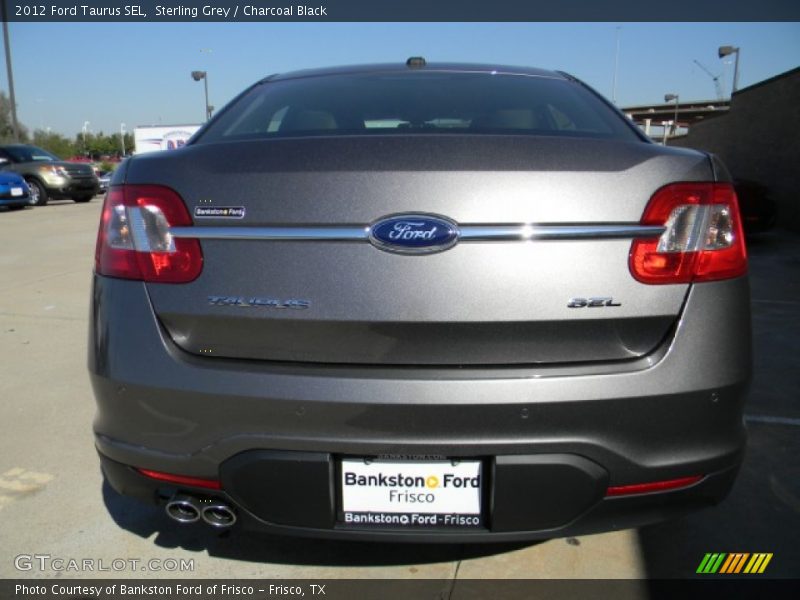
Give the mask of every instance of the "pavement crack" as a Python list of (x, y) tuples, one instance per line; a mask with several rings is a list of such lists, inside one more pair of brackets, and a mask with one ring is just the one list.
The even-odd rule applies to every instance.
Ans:
[(442, 600), (452, 600), (454, 590), (458, 577), (459, 572), (463, 559), (463, 547), (459, 547), (458, 558), (456, 562), (455, 570), (453, 576), (450, 581), (448, 587), (442, 596)]
[(763, 299), (759, 299), (753, 298), (751, 303), (766, 304), (786, 305), (795, 306), (800, 304), (800, 301), (796, 300), (779, 300)]
[(783, 417), (766, 415), (752, 415), (746, 414), (744, 418), (746, 422), (755, 423), (759, 423), (794, 426), (800, 426), (800, 418)]
[(87, 319), (83, 317), (76, 317), (42, 314), (35, 315), (29, 314), (4, 312), (0, 311), (0, 317), (28, 318), (37, 320), (41, 319), (67, 321), (80, 322), (85, 322)]
[(32, 285), (73, 274), (87, 272), (86, 268), (81, 268), (61, 272), (43, 277), (31, 280), (16, 282), (10, 285), (0, 287), (0, 292), (12, 291)]

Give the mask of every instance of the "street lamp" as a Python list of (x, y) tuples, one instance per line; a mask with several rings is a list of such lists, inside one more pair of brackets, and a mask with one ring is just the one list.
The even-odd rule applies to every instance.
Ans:
[[(679, 94), (670, 94), (665, 94), (664, 99), (665, 102), (675, 101), (675, 107), (673, 123), (672, 128), (672, 132), (674, 136), (677, 132), (677, 125), (679, 102)], [(666, 134), (665, 136), (665, 143), (666, 141)]]
[(736, 92), (738, 89), (739, 57), (740, 55), (740, 48), (732, 46), (720, 46), (718, 50), (718, 55), (720, 59), (731, 54), (736, 54), (734, 70), (733, 88), (732, 93)]
[(88, 149), (86, 141), (86, 137), (88, 128), (90, 124), (90, 122), (89, 121), (85, 121), (82, 128), (83, 139), (84, 153), (85, 156), (88, 156)]
[(208, 79), (206, 71), (192, 71), (191, 74), (192, 78), (196, 81), (204, 80), (205, 98), (205, 102), (206, 120), (209, 120), (211, 118), (212, 108), (209, 104), (208, 97)]
[(618, 70), (619, 64), (620, 38), (620, 31), (621, 27), (617, 25), (616, 30), (616, 44), (615, 57), (613, 78), (612, 87), (612, 102), (616, 107), (617, 103), (616, 93), (617, 89)]
[(125, 129), (125, 123), (121, 123), (120, 126), (120, 131), (121, 151), (121, 155), (123, 159), (125, 156), (125, 145), (124, 141)]

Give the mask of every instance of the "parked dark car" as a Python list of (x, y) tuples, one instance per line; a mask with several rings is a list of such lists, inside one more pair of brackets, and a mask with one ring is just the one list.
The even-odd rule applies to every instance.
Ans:
[(375, 65), (275, 75), (252, 86), (219, 113), (181, 150), (132, 156), (116, 170), (106, 197), (97, 240), (88, 365), (98, 408), (94, 428), (104, 474), (116, 491), (162, 505), (173, 520), (301, 535), (398, 541), (470, 542), (524, 540), (638, 526), (719, 502), (732, 487), (746, 445), (742, 411), (751, 371), (747, 260), (736, 196), (725, 168), (711, 154), (653, 144), (609, 102), (568, 74), (527, 68), (453, 64), (429, 65), (419, 58), (404, 65)]
[(12, 209), (18, 209), (30, 205), (32, 201), (29, 188), (23, 178), (19, 175), (15, 173), (0, 171), (0, 207), (6, 207)]
[(774, 228), (777, 218), (777, 207), (775, 202), (772, 198), (768, 187), (761, 183), (749, 180), (736, 180), (734, 184), (741, 210), (743, 225), (746, 234), (755, 234), (767, 232)]
[(111, 178), (113, 174), (113, 171), (100, 171), (96, 173), (98, 178), (98, 193), (103, 194), (107, 191)]
[(91, 165), (74, 163), (63, 161), (54, 155), (36, 146), (20, 144), (0, 146), (0, 169), (18, 173), (23, 176), (29, 187), (34, 204), (41, 206), (47, 204), (49, 199), (71, 199), (77, 202), (89, 202), (98, 192), (98, 182)]

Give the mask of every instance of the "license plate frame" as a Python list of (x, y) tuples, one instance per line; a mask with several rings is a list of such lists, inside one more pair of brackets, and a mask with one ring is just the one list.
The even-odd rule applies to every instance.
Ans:
[(364, 529), (425, 530), (485, 529), (486, 483), (486, 469), (483, 459), (407, 458), (371, 458), (346, 456), (336, 458), (337, 527)]

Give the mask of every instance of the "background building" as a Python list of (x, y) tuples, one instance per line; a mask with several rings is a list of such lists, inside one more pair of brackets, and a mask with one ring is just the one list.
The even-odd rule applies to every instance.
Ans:
[(718, 117), (692, 124), (687, 135), (669, 139), (669, 145), (696, 148), (717, 154), (725, 163), (735, 179), (755, 182), (765, 187), (768, 194), (777, 205), (779, 226), (800, 231), (800, 68), (796, 68), (733, 93), (728, 113)]

